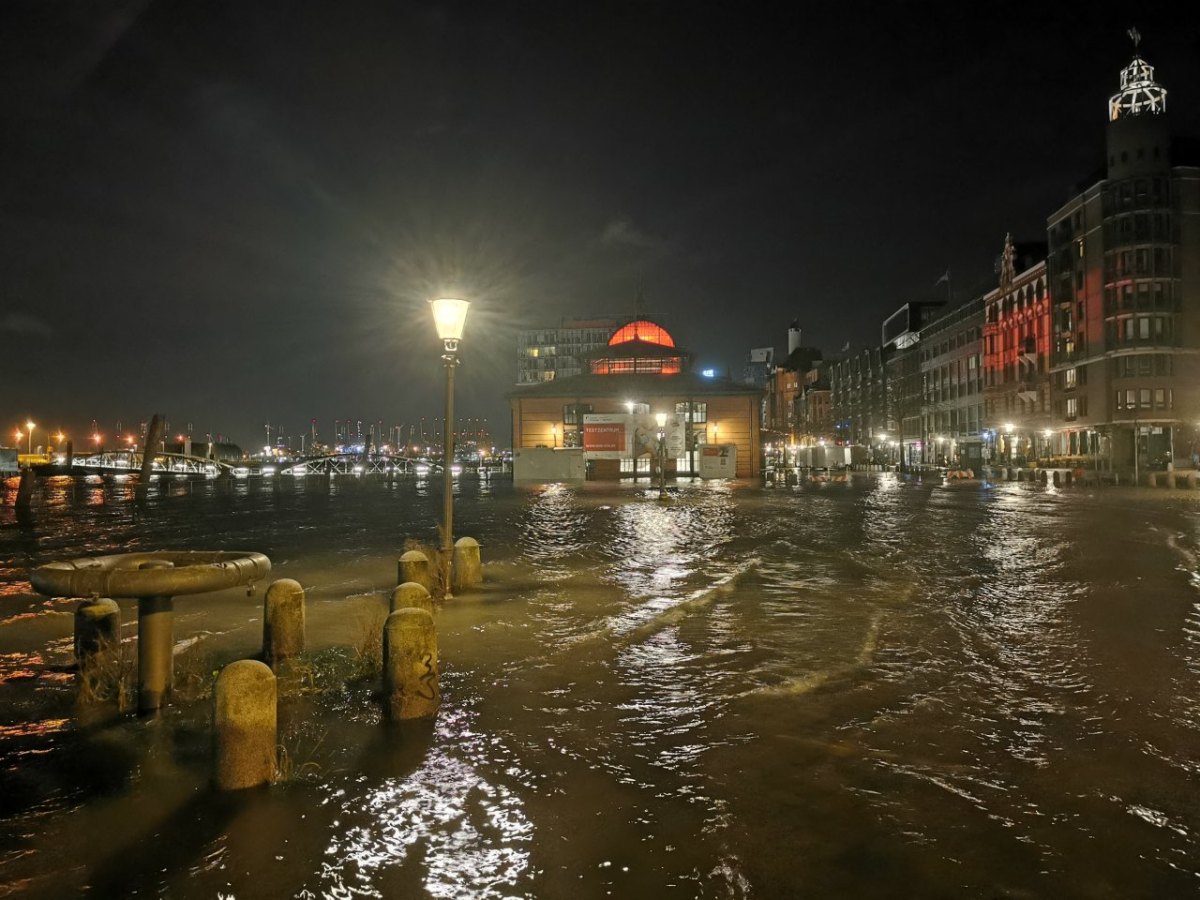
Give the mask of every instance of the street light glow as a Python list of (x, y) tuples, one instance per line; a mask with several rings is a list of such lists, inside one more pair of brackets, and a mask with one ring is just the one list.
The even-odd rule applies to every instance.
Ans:
[(438, 337), (444, 341), (452, 341), (456, 342), (462, 339), (467, 312), (470, 302), (465, 300), (450, 298), (441, 298), (430, 301)]

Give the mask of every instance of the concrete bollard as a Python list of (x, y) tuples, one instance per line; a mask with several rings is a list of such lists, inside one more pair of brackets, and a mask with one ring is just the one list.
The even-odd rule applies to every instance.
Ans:
[(120, 608), (114, 600), (106, 598), (83, 599), (76, 610), (74, 620), (74, 653), (81, 673), (112, 660), (119, 649), (121, 621)]
[(395, 721), (435, 716), (439, 705), (438, 666), (436, 632), (432, 615), (423, 609), (398, 609), (390, 614), (385, 624), (383, 651), (384, 690), (389, 718)]
[(433, 605), (430, 593), (424, 586), (414, 582), (406, 582), (396, 587), (391, 595), (389, 612), (394, 612), (400, 609), (415, 608), (424, 610), (433, 614)]
[(1165, 475), (1165, 487), (1169, 489), (1174, 489), (1176, 486), (1176, 477), (1174, 471), (1168, 471)]
[(481, 553), (480, 546), (474, 538), (468, 537), (462, 537), (455, 542), (453, 556), (454, 590), (458, 591), (478, 586), (482, 583), (481, 562)]
[(411, 550), (404, 553), (400, 558), (398, 565), (398, 584), (413, 582), (421, 585), (429, 591), (433, 589), (433, 578), (434, 574), (428, 558), (425, 553), (417, 550)]
[(305, 595), (302, 586), (294, 579), (277, 579), (268, 587), (264, 600), (263, 635), (263, 658), (273, 669), (278, 662), (302, 654), (305, 646)]
[(1197, 486), (1197, 472), (1189, 472), (1186, 477), (1186, 484), (1188, 489), (1195, 490)]
[(1043, 469), (1039, 469), (1037, 473), (1037, 479), (1040, 484), (1046, 484), (1048, 480), (1048, 475), (1047, 471)]
[(1016, 472), (1016, 479), (1019, 483), (1025, 481), (1025, 471), (1022, 469), (1018, 469)]
[[(173, 684), (173, 656), (174, 652), (173, 629), (173, 598), (169, 596), (139, 597), (138, 604), (138, 712), (155, 712), (164, 705)], [(173, 568), (173, 563), (163, 560), (153, 560), (141, 564), (138, 569)]]
[(240, 660), (226, 666), (219, 674), (214, 690), (214, 785), (221, 790), (236, 790), (270, 783), (275, 777), (277, 765), (277, 690), (276, 677), (268, 666), (255, 660)]
[(1073, 483), (1074, 477), (1072, 472), (1068, 470), (1063, 473), (1063, 479), (1064, 485), (1070, 485)]
[(1060, 486), (1061, 480), (1060, 471), (1055, 470), (1052, 475), (1052, 484), (1056, 487)]

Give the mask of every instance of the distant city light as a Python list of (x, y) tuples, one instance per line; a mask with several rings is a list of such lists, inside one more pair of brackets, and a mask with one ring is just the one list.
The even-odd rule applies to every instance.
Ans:
[(713, 368), (706, 368), (701, 370), (700, 374), (704, 377), (709, 378), (713, 378), (716, 374), (716, 370)]

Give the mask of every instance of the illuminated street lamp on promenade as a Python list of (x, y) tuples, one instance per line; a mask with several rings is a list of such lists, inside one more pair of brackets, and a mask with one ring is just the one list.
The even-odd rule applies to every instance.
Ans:
[(451, 298), (441, 298), (430, 301), (438, 337), (442, 340), (444, 352), (442, 357), (446, 371), (446, 398), (444, 428), (443, 512), (441, 565), (441, 576), (445, 598), (451, 598), (450, 570), (453, 551), (452, 523), (453, 513), (452, 473), (454, 442), (453, 421), (454, 371), (458, 363), (457, 350), (464, 330), (469, 301)]
[(33, 431), (35, 427), (35, 423), (29, 419), (26, 423), (28, 438), (28, 454), (32, 455), (32, 445)]
[(666, 422), (666, 413), (657, 413), (656, 415), (659, 480), (659, 500), (668, 499), (665, 484), (666, 438), (665, 426)]

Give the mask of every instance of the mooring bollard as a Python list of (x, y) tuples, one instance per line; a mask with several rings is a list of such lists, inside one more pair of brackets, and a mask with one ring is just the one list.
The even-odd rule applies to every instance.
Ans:
[(453, 556), (454, 587), (456, 591), (475, 587), (482, 583), (480, 546), (474, 538), (468, 537), (462, 537), (455, 542)]
[[(139, 615), (138, 638), (138, 712), (155, 712), (164, 704), (173, 684), (173, 598), (168, 596), (139, 597), (138, 604)], [(154, 560), (139, 564), (139, 570), (163, 568), (173, 568), (173, 563), (165, 560)]]
[(273, 669), (279, 661), (297, 656), (305, 650), (305, 594), (302, 586), (294, 579), (280, 579), (273, 582), (266, 592), (264, 601), (263, 636), (263, 658)]
[(121, 623), (119, 606), (114, 600), (106, 598), (89, 598), (81, 601), (75, 612), (74, 625), (74, 652), (81, 674), (87, 670), (111, 660), (119, 648)]
[(1165, 475), (1165, 487), (1173, 490), (1176, 486), (1176, 477), (1174, 471), (1168, 471)]
[(433, 587), (433, 575), (428, 557), (423, 552), (416, 550), (409, 550), (400, 557), (398, 568), (398, 584), (409, 582), (420, 584), (430, 592)]
[(35, 476), (31, 467), (24, 467), (21, 472), (15, 504), (15, 508), (22, 511), (28, 511), (31, 505), (33, 485)]
[(396, 721), (408, 719), (430, 717), (436, 714), (440, 700), (438, 681), (438, 661), (436, 632), (432, 615), (425, 610), (409, 608), (398, 610), (390, 614), (385, 624), (383, 651), (384, 688), (389, 718)]
[(274, 779), (277, 766), (277, 690), (276, 677), (268, 666), (255, 660), (240, 660), (226, 666), (219, 674), (214, 689), (214, 783), (219, 790), (237, 790), (269, 783)]
[(400, 609), (413, 608), (421, 609), (433, 614), (433, 605), (430, 593), (424, 586), (415, 582), (406, 582), (396, 587), (391, 594), (389, 614)]

